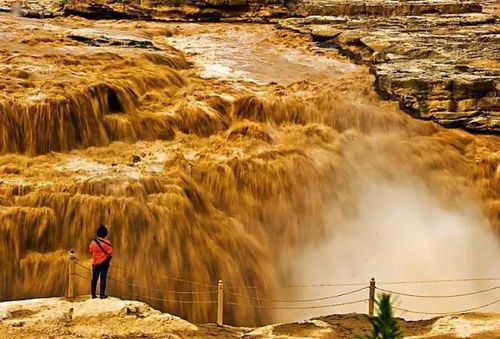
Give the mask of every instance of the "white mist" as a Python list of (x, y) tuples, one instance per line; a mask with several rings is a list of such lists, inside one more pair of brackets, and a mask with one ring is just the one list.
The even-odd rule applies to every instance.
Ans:
[[(500, 266), (498, 262), (500, 254), (500, 243), (483, 222), (479, 209), (471, 204), (458, 209), (449, 210), (441, 206), (422, 185), (407, 182), (403, 184), (365, 182), (357, 195), (357, 213), (342, 225), (334, 224), (335, 216), (331, 216), (332, 224), (325, 239), (291, 254), (288, 263), (293, 281), (307, 284), (365, 282), (368, 286), (369, 278), (375, 277), (380, 287), (399, 292), (426, 295), (442, 295), (466, 293), (500, 285), (500, 281), (386, 285), (381, 282), (422, 280), (500, 277)], [(472, 296), (441, 299), (402, 297), (395, 297), (395, 306), (406, 309), (427, 312), (444, 312), (465, 310), (500, 299), (500, 288), (493, 291)], [(276, 315), (277, 321), (291, 321), (329, 314), (354, 312), (367, 313), (367, 303), (361, 304), (331, 308), (280, 312)], [(332, 295), (355, 289), (360, 286), (342, 287), (322, 287), (294, 289), (284, 295), (296, 298), (311, 298)], [(368, 298), (368, 289), (345, 297), (313, 303), (318, 306)], [(416, 319), (432, 317), (396, 311), (396, 315)], [(500, 311), (500, 302), (480, 311)]]

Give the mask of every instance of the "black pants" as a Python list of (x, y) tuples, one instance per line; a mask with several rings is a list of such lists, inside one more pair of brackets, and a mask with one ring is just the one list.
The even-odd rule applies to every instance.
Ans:
[(100, 264), (92, 267), (91, 295), (96, 298), (96, 294), (97, 282), (100, 276), (100, 296), (104, 296), (105, 295), (107, 276), (108, 271), (110, 264), (110, 260), (106, 260)]

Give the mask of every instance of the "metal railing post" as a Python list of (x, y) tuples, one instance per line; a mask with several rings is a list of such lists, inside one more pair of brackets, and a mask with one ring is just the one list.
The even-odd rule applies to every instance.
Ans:
[(217, 292), (218, 296), (217, 305), (217, 325), (219, 326), (223, 326), (223, 304), (224, 300), (223, 293), (224, 295), (223, 281), (219, 280), (218, 284), (218, 288)]
[(369, 293), (369, 308), (368, 313), (370, 317), (374, 315), (375, 296), (375, 292), (376, 286), (375, 278), (371, 278), (370, 282)]
[(69, 268), (68, 273), (69, 271), (68, 280), (67, 298), (72, 299), (75, 297), (74, 282), (75, 268), (76, 256), (74, 251), (72, 248), (69, 253)]

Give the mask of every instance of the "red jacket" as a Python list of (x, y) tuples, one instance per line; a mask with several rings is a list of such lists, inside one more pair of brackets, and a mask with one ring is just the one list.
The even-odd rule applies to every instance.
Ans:
[(96, 242), (96, 240), (92, 240), (89, 247), (90, 252), (92, 256), (92, 265), (94, 266), (98, 265), (102, 263), (107, 259), (111, 259), (113, 252), (112, 243), (108, 240), (98, 237), (97, 240), (101, 246), (102, 250)]

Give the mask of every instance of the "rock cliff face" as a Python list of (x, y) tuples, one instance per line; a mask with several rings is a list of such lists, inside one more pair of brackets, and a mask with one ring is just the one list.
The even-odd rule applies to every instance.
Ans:
[(255, 20), (277, 17), (282, 17), (287, 15), (287, 11), (282, 0), (267, 0), (263, 1), (251, 0), (205, 0), (201, 1), (185, 0), (160, 0), (144, 1), (128, 0), (120, 1), (98, 0), (68, 0), (64, 8), (65, 14), (75, 14), (87, 17), (98, 18), (115, 18), (119, 17), (126, 18), (157, 19), (166, 20), (177, 19), (199, 20), (203, 21), (236, 20)]
[(163, 19), (195, 19), (199, 20), (244, 19), (248, 21), (252, 18), (268, 19), (273, 17), (294, 16), (325, 15), (370, 15), (389, 16), (435, 14), (452, 14), (476, 12), (481, 12), (482, 7), (491, 13), (498, 12), (499, 6), (496, 1), (486, 0), (482, 1), (472, 0), (458, 1), (454, 0), (366, 0), (0, 0), (0, 11), (10, 11), (12, 3), (16, 5), (23, 16), (42, 17), (61, 15), (64, 7), (66, 13), (83, 15), (88, 17), (109, 18), (113, 17)]
[(430, 119), (448, 127), (463, 127), (470, 130), (494, 133), (500, 133), (500, 59), (500, 29), (498, 16), (479, 13), (465, 13), (439, 16), (415, 16), (381, 17), (376, 16), (291, 18), (281, 21), (281, 27), (309, 34), (324, 45), (336, 47), (356, 61), (371, 65), (371, 69), (376, 78), (376, 88), (383, 97), (399, 101), (402, 109), (419, 118)]
[(461, 1), (451, 0), (412, 0), (408, 1), (394, 0), (299, 0), (293, 5), (297, 11), (303, 15), (340, 15), (344, 16), (363, 15), (397, 16), (404, 15), (439, 14), (452, 14), (472, 12), (481, 12), (481, 7), (477, 0), (465, 0)]
[(217, 21), (226, 19), (231, 20), (243, 20), (247, 21), (269, 19), (267, 18), (288, 16), (291, 12), (287, 9), (284, 0), (153, 0), (32, 0), (0, 0), (0, 12), (13, 11), (23, 16), (41, 18), (59, 16), (65, 14), (73, 14), (93, 18), (129, 18), (171, 20), (188, 20)]
[(497, 0), (484, 0), (480, 2), (484, 12), (490, 13), (498, 15), (500, 14), (500, 2)]

